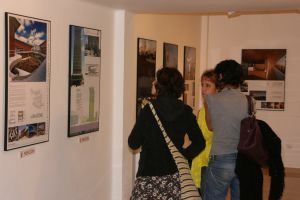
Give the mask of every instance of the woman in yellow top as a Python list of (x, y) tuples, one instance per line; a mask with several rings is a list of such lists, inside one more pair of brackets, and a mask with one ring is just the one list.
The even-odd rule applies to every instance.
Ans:
[[(208, 166), (209, 157), (212, 144), (213, 132), (208, 129), (205, 119), (205, 109), (203, 105), (198, 114), (198, 124), (202, 132), (206, 142), (206, 144), (205, 148), (198, 156), (193, 159), (191, 169), (191, 174), (196, 186), (200, 189), (201, 185), (201, 177), (203, 173), (202, 171), (204, 167)], [(216, 75), (213, 70), (207, 70), (202, 74), (201, 79), (201, 89), (202, 87), (201, 93), (203, 97), (207, 95), (208, 94), (212, 94), (217, 92), (216, 81)]]

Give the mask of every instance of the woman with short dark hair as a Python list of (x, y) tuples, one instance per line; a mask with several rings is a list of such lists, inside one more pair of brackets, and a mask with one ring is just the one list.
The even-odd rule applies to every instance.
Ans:
[[(180, 199), (180, 187), (178, 170), (175, 162), (171, 154), (160, 129), (150, 109), (149, 105), (146, 105), (140, 112), (136, 122), (128, 139), (128, 144), (131, 149), (137, 149), (141, 148), (139, 164), (134, 188), (132, 194), (131, 199), (135, 200), (140, 199), (159, 199), (158, 196), (162, 199)], [(151, 101), (169, 137), (183, 156), (190, 160), (200, 153), (205, 146), (205, 142), (201, 131), (197, 123), (196, 118), (191, 108), (178, 99), (184, 93), (184, 80), (180, 72), (175, 68), (165, 67), (157, 71), (157, 78), (153, 85), (155, 88), (151, 91), (156, 94), (156, 99)], [(188, 135), (190, 142), (185, 143), (184, 139)]]

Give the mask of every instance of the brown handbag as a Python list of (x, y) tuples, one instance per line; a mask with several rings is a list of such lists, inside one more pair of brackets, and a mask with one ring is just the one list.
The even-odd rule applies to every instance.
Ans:
[(237, 148), (240, 153), (245, 156), (254, 161), (262, 166), (266, 165), (268, 161), (268, 154), (263, 142), (263, 137), (258, 123), (256, 119), (254, 108), (254, 103), (252, 97), (248, 95), (246, 95), (248, 103), (248, 117), (244, 118), (241, 122), (240, 133), (240, 138), (239, 143)]

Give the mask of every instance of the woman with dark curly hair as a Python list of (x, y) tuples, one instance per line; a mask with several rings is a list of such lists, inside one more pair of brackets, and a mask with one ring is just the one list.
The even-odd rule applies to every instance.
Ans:
[(237, 147), (240, 136), (240, 126), (241, 120), (248, 116), (247, 111), (247, 100), (244, 94), (241, 93), (239, 86), (243, 83), (242, 74), (242, 68), (240, 64), (233, 60), (224, 60), (217, 64), (214, 70), (217, 76), (217, 84), (219, 89), (218, 93), (205, 96), (205, 108), (207, 112), (206, 115), (206, 121), (209, 129), (214, 132), (214, 136), (212, 144), (210, 160), (204, 173), (202, 189), (203, 189), (203, 200), (225, 200), (229, 187), (231, 192), (231, 200), (240, 200), (239, 181), (235, 172), (237, 153)]
[[(131, 198), (132, 200), (145, 199), (180, 199), (180, 187), (178, 170), (175, 162), (171, 154), (156, 120), (153, 115), (149, 105), (146, 105), (140, 112), (136, 122), (128, 139), (128, 144), (131, 149), (137, 149), (141, 148), (139, 164), (134, 187)], [(180, 72), (174, 68), (164, 67), (157, 71), (157, 79), (154, 83), (153, 93), (156, 93), (156, 99), (151, 101), (169, 137), (183, 156), (190, 160), (199, 154), (201, 150), (205, 148), (205, 142), (201, 131), (197, 123), (196, 118), (191, 108), (178, 99), (184, 93), (184, 80)], [(188, 142), (184, 142), (187, 135), (189, 138)]]

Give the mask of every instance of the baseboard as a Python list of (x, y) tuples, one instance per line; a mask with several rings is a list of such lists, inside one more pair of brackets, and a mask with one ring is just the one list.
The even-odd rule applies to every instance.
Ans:
[(287, 177), (300, 178), (300, 168), (285, 168), (285, 177)]
[[(287, 177), (300, 178), (300, 168), (285, 168), (285, 177)], [(263, 168), (263, 175), (266, 176), (267, 176), (269, 172), (267, 167), (265, 168)]]

